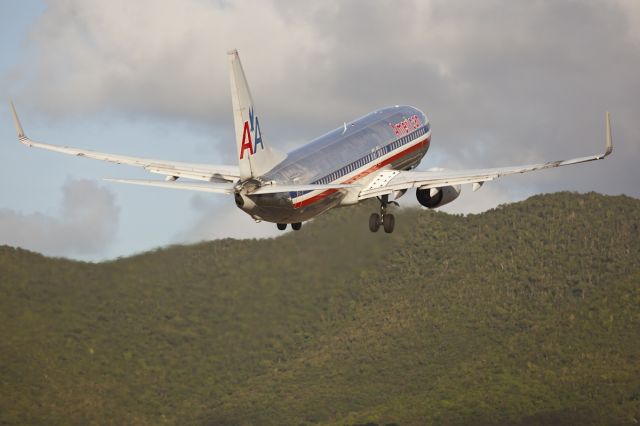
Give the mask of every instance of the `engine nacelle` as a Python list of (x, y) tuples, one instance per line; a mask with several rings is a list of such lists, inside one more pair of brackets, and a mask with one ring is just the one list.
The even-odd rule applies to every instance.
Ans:
[(438, 188), (422, 189), (416, 189), (416, 195), (417, 199), (422, 206), (433, 209), (449, 203), (459, 197), (461, 190), (461, 185), (455, 185), (453, 186), (447, 186)]

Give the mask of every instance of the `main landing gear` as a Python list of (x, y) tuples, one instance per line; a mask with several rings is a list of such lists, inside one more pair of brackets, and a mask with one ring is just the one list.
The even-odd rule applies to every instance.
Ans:
[(395, 223), (395, 219), (393, 215), (389, 213), (386, 213), (387, 205), (392, 204), (398, 206), (398, 202), (388, 200), (388, 194), (381, 197), (377, 197), (380, 202), (380, 213), (372, 213), (369, 220), (369, 227), (371, 232), (377, 232), (381, 225), (386, 233), (392, 233), (394, 229)]
[[(301, 221), (296, 223), (292, 223), (291, 226), (291, 228), (295, 231), (297, 231), (301, 229), (302, 225)], [(277, 228), (282, 231), (286, 229), (287, 225), (286, 223), (277, 223)]]

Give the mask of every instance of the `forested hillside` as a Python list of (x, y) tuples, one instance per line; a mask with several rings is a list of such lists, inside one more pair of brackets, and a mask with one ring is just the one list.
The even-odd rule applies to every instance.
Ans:
[(477, 215), (459, 216), (418, 209), (397, 210), (394, 234), (369, 233), (366, 221), (375, 204), (333, 211), (295, 232), (270, 240), (224, 240), (167, 248), (98, 265), (51, 258), (14, 248), (0, 246), (0, 424), (255, 424), (259, 425), (346, 424), (412, 425), (435, 424), (634, 424), (640, 421), (640, 200), (591, 194), (558, 193), (538, 196)]

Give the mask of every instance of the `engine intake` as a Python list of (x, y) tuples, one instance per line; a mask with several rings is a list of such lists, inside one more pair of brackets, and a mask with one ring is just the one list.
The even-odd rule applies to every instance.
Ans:
[(438, 188), (422, 189), (416, 189), (416, 197), (420, 204), (423, 206), (431, 209), (440, 207), (453, 201), (458, 198), (461, 192), (461, 185), (456, 185), (452, 186), (447, 186)]

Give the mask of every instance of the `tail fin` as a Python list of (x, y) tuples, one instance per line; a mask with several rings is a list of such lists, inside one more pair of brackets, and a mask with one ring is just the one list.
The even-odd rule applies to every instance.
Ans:
[(257, 177), (272, 169), (275, 165), (284, 159), (283, 155), (279, 154), (268, 146), (266, 146), (261, 133), (260, 124), (237, 50), (229, 51), (231, 93), (234, 116), (234, 122), (241, 180)]

